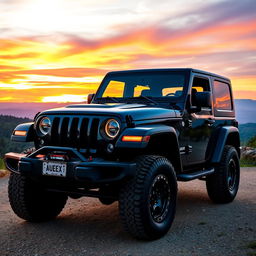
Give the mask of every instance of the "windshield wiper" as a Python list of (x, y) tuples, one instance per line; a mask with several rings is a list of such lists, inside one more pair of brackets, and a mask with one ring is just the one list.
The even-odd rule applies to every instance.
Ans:
[(160, 104), (159, 103), (148, 97), (143, 95), (141, 95), (136, 98), (142, 98), (147, 100), (150, 101), (150, 102), (155, 104), (156, 105)]
[(115, 97), (112, 97), (109, 96), (105, 97), (98, 98), (95, 100), (112, 100), (113, 102), (120, 103)]
[(115, 102), (117, 103), (121, 103), (114, 97), (107, 96), (107, 97), (105, 98), (110, 99)]

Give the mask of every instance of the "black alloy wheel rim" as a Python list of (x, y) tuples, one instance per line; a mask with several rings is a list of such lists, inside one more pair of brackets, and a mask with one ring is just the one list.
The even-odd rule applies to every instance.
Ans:
[(151, 191), (150, 189), (149, 206), (150, 212), (152, 217), (155, 222), (159, 223), (163, 222), (168, 213), (171, 197), (171, 191), (169, 182), (167, 176), (161, 174), (156, 176), (152, 184)]
[(237, 165), (234, 159), (232, 159), (229, 161), (228, 170), (228, 175), (227, 179), (229, 191), (233, 192), (236, 186), (237, 176)]

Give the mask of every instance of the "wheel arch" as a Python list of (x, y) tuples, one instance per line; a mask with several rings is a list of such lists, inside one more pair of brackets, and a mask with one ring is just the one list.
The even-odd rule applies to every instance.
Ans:
[[(173, 165), (176, 172), (178, 173), (182, 171), (182, 166), (180, 156), (179, 148), (179, 144), (176, 131), (173, 127), (161, 124), (162, 125), (148, 125), (141, 127), (129, 128), (124, 131), (117, 142), (116, 146), (119, 150), (124, 149), (134, 150), (134, 152), (138, 152), (140, 154), (160, 155), (166, 157)], [(138, 136), (150, 137), (149, 141), (133, 142), (123, 142), (121, 137), (129, 135)]]
[(150, 154), (159, 155), (166, 157), (172, 164), (176, 173), (178, 173), (182, 172), (182, 166), (180, 156), (178, 139), (177, 138), (176, 132), (171, 132), (167, 133), (161, 133), (152, 135), (150, 139), (149, 143), (146, 149)]
[[(211, 158), (211, 162), (214, 163), (219, 163), (221, 159), (221, 158), (225, 145), (229, 145), (235, 147), (238, 153), (239, 158), (240, 156), (240, 138), (239, 131), (237, 127), (228, 127), (223, 126), (225, 127), (221, 127), (214, 137), (213, 137), (212, 141), (214, 141), (215, 147), (214, 145), (215, 149), (213, 151)], [(213, 146), (210, 143), (209, 147)]]

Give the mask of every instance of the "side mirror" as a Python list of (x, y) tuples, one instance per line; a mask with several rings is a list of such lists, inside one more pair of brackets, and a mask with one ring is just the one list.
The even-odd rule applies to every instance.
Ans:
[(87, 99), (87, 104), (90, 104), (92, 101), (95, 95), (96, 94), (88, 94)]
[(211, 92), (205, 91), (207, 92), (196, 92), (194, 95), (194, 100), (193, 105), (195, 105), (197, 107), (211, 107), (212, 105), (212, 97)]

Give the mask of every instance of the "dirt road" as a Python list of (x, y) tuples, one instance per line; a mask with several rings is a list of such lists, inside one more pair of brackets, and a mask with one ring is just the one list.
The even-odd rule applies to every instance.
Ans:
[(41, 256), (46, 255), (53, 256), (58, 255), (62, 256), (99, 255), (109, 256), (114, 255), (130, 256), (141, 255), (170, 255), (199, 256), (214, 255), (235, 256), (256, 255), (256, 249), (250, 249), (249, 243), (255, 241), (256, 245), (256, 168), (242, 168), (241, 184), (238, 196), (233, 203), (225, 205), (214, 205), (208, 198), (203, 180), (184, 183), (179, 183), (179, 194), (178, 205), (175, 222), (167, 235), (161, 239), (151, 242), (137, 241), (124, 232), (120, 224), (117, 207), (117, 203), (109, 206), (101, 205), (98, 200), (85, 198), (77, 200), (70, 200), (61, 214), (56, 221), (38, 224), (28, 223), (16, 217), (10, 208), (7, 196), (7, 178), (0, 179), (0, 255), (23, 256)]

